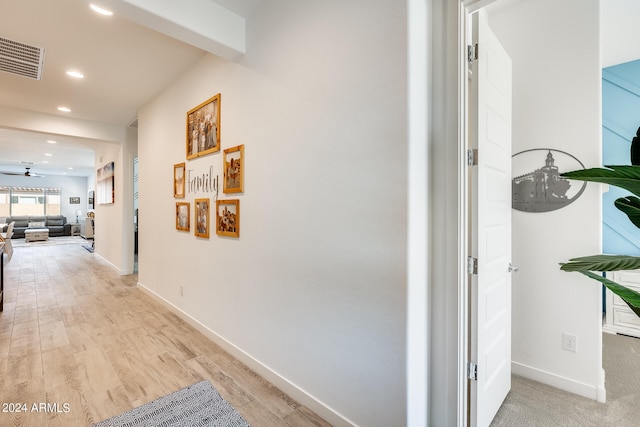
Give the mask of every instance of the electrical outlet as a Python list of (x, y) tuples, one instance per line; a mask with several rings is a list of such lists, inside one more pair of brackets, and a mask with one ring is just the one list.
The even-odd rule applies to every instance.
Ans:
[(180, 295), (183, 296), (184, 296), (184, 285), (181, 284), (180, 287)]
[(574, 335), (563, 333), (563, 340), (562, 347), (563, 349), (568, 351), (577, 352), (577, 337)]

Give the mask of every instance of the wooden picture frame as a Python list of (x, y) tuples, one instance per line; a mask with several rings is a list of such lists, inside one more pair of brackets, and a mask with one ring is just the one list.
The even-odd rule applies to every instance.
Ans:
[(239, 199), (231, 199), (227, 200), (216, 200), (216, 234), (223, 236), (239, 238), (240, 234), (240, 212)]
[(195, 200), (195, 236), (200, 237), (209, 238), (210, 222), (210, 198), (200, 198)]
[(221, 95), (217, 94), (186, 113), (186, 158), (191, 159), (208, 154), (216, 152), (220, 150), (220, 113)]
[(244, 152), (244, 145), (241, 145), (229, 148), (224, 150), (223, 163), (223, 193), (240, 193), (244, 191), (244, 165), (245, 161)]
[(185, 180), (186, 182), (185, 173), (185, 163), (174, 164), (174, 176), (173, 180), (174, 194), (174, 198), (185, 198)]
[(97, 170), (97, 204), (115, 204), (115, 179), (114, 175), (115, 163), (111, 162), (105, 165), (101, 168)]
[(176, 202), (176, 230), (190, 232), (190, 202)]

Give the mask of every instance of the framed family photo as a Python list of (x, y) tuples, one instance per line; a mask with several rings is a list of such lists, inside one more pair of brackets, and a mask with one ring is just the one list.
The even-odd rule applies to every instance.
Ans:
[(185, 198), (185, 163), (174, 164), (174, 180), (173, 178), (174, 186), (173, 184), (174, 190), (174, 198)]
[(115, 203), (115, 197), (114, 162), (110, 162), (101, 168), (97, 170), (97, 204), (111, 204)]
[(210, 199), (206, 198), (202, 198), (198, 199), (195, 199), (195, 236), (205, 238), (209, 238), (210, 222)]
[(223, 182), (223, 193), (239, 193), (244, 191), (244, 145), (240, 145), (235, 147), (229, 148), (224, 150), (224, 169), (223, 173), (224, 177)]
[(220, 150), (220, 105), (221, 95), (217, 94), (196, 107), (187, 112), (186, 125), (186, 158), (191, 159), (211, 153), (216, 152)]
[(216, 200), (216, 234), (229, 237), (239, 237), (240, 233), (240, 215), (239, 200), (238, 199), (228, 200)]
[(176, 229), (180, 231), (190, 231), (190, 203), (186, 202), (176, 202)]

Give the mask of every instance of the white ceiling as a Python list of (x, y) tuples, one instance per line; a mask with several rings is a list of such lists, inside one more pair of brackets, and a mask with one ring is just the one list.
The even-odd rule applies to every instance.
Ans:
[[(73, 0), (0, 0), (0, 37), (44, 48), (45, 52), (43, 76), (40, 81), (0, 71), (0, 106), (51, 115), (52, 119), (62, 117), (125, 126), (136, 119), (138, 110), (203, 55), (204, 51), (116, 15), (107, 17), (95, 13), (88, 7), (89, 1)], [(21, 161), (33, 162), (32, 170), (44, 174), (88, 175), (94, 173), (93, 142), (64, 136), (0, 128), (0, 171), (24, 171)], [(260, 0), (216, 0), (218, 4), (241, 16), (246, 16)], [(64, 73), (71, 68), (80, 71), (86, 76), (81, 80), (70, 78)], [(62, 105), (72, 108), (72, 113), (60, 113), (56, 108)], [(51, 139), (58, 141), (55, 145), (45, 143)]]
[[(0, 0), (0, 37), (6, 38), (45, 48), (44, 77), (39, 81), (0, 72), (0, 106), (50, 115), (125, 126), (135, 120), (138, 110), (204, 54), (202, 50), (116, 15), (107, 18), (89, 10), (88, 1), (74, 0)], [(25, 168), (20, 162), (33, 162), (32, 170), (44, 174), (90, 175), (94, 173), (94, 142), (66, 136), (0, 128), (0, 171), (22, 172)], [(603, 67), (640, 58), (640, 44), (636, 42), (635, 24), (640, 14), (640, 0), (602, 0), (602, 48)], [(217, 4), (245, 18), (262, 0), (214, 0)], [(70, 69), (82, 71), (86, 77), (82, 80), (71, 79), (64, 73)], [(519, 0), (500, 0), (492, 7), (502, 7)], [(72, 109), (72, 113), (60, 113), (55, 109), (62, 104)], [(52, 139), (58, 142), (54, 145), (45, 142)]]

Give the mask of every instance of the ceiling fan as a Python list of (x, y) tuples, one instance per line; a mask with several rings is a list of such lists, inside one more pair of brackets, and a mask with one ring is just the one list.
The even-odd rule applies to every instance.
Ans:
[(43, 177), (43, 175), (41, 175), (31, 172), (29, 167), (25, 167), (26, 171), (22, 173), (20, 172), (1, 172), (2, 174), (7, 175), (23, 176), (30, 177)]

